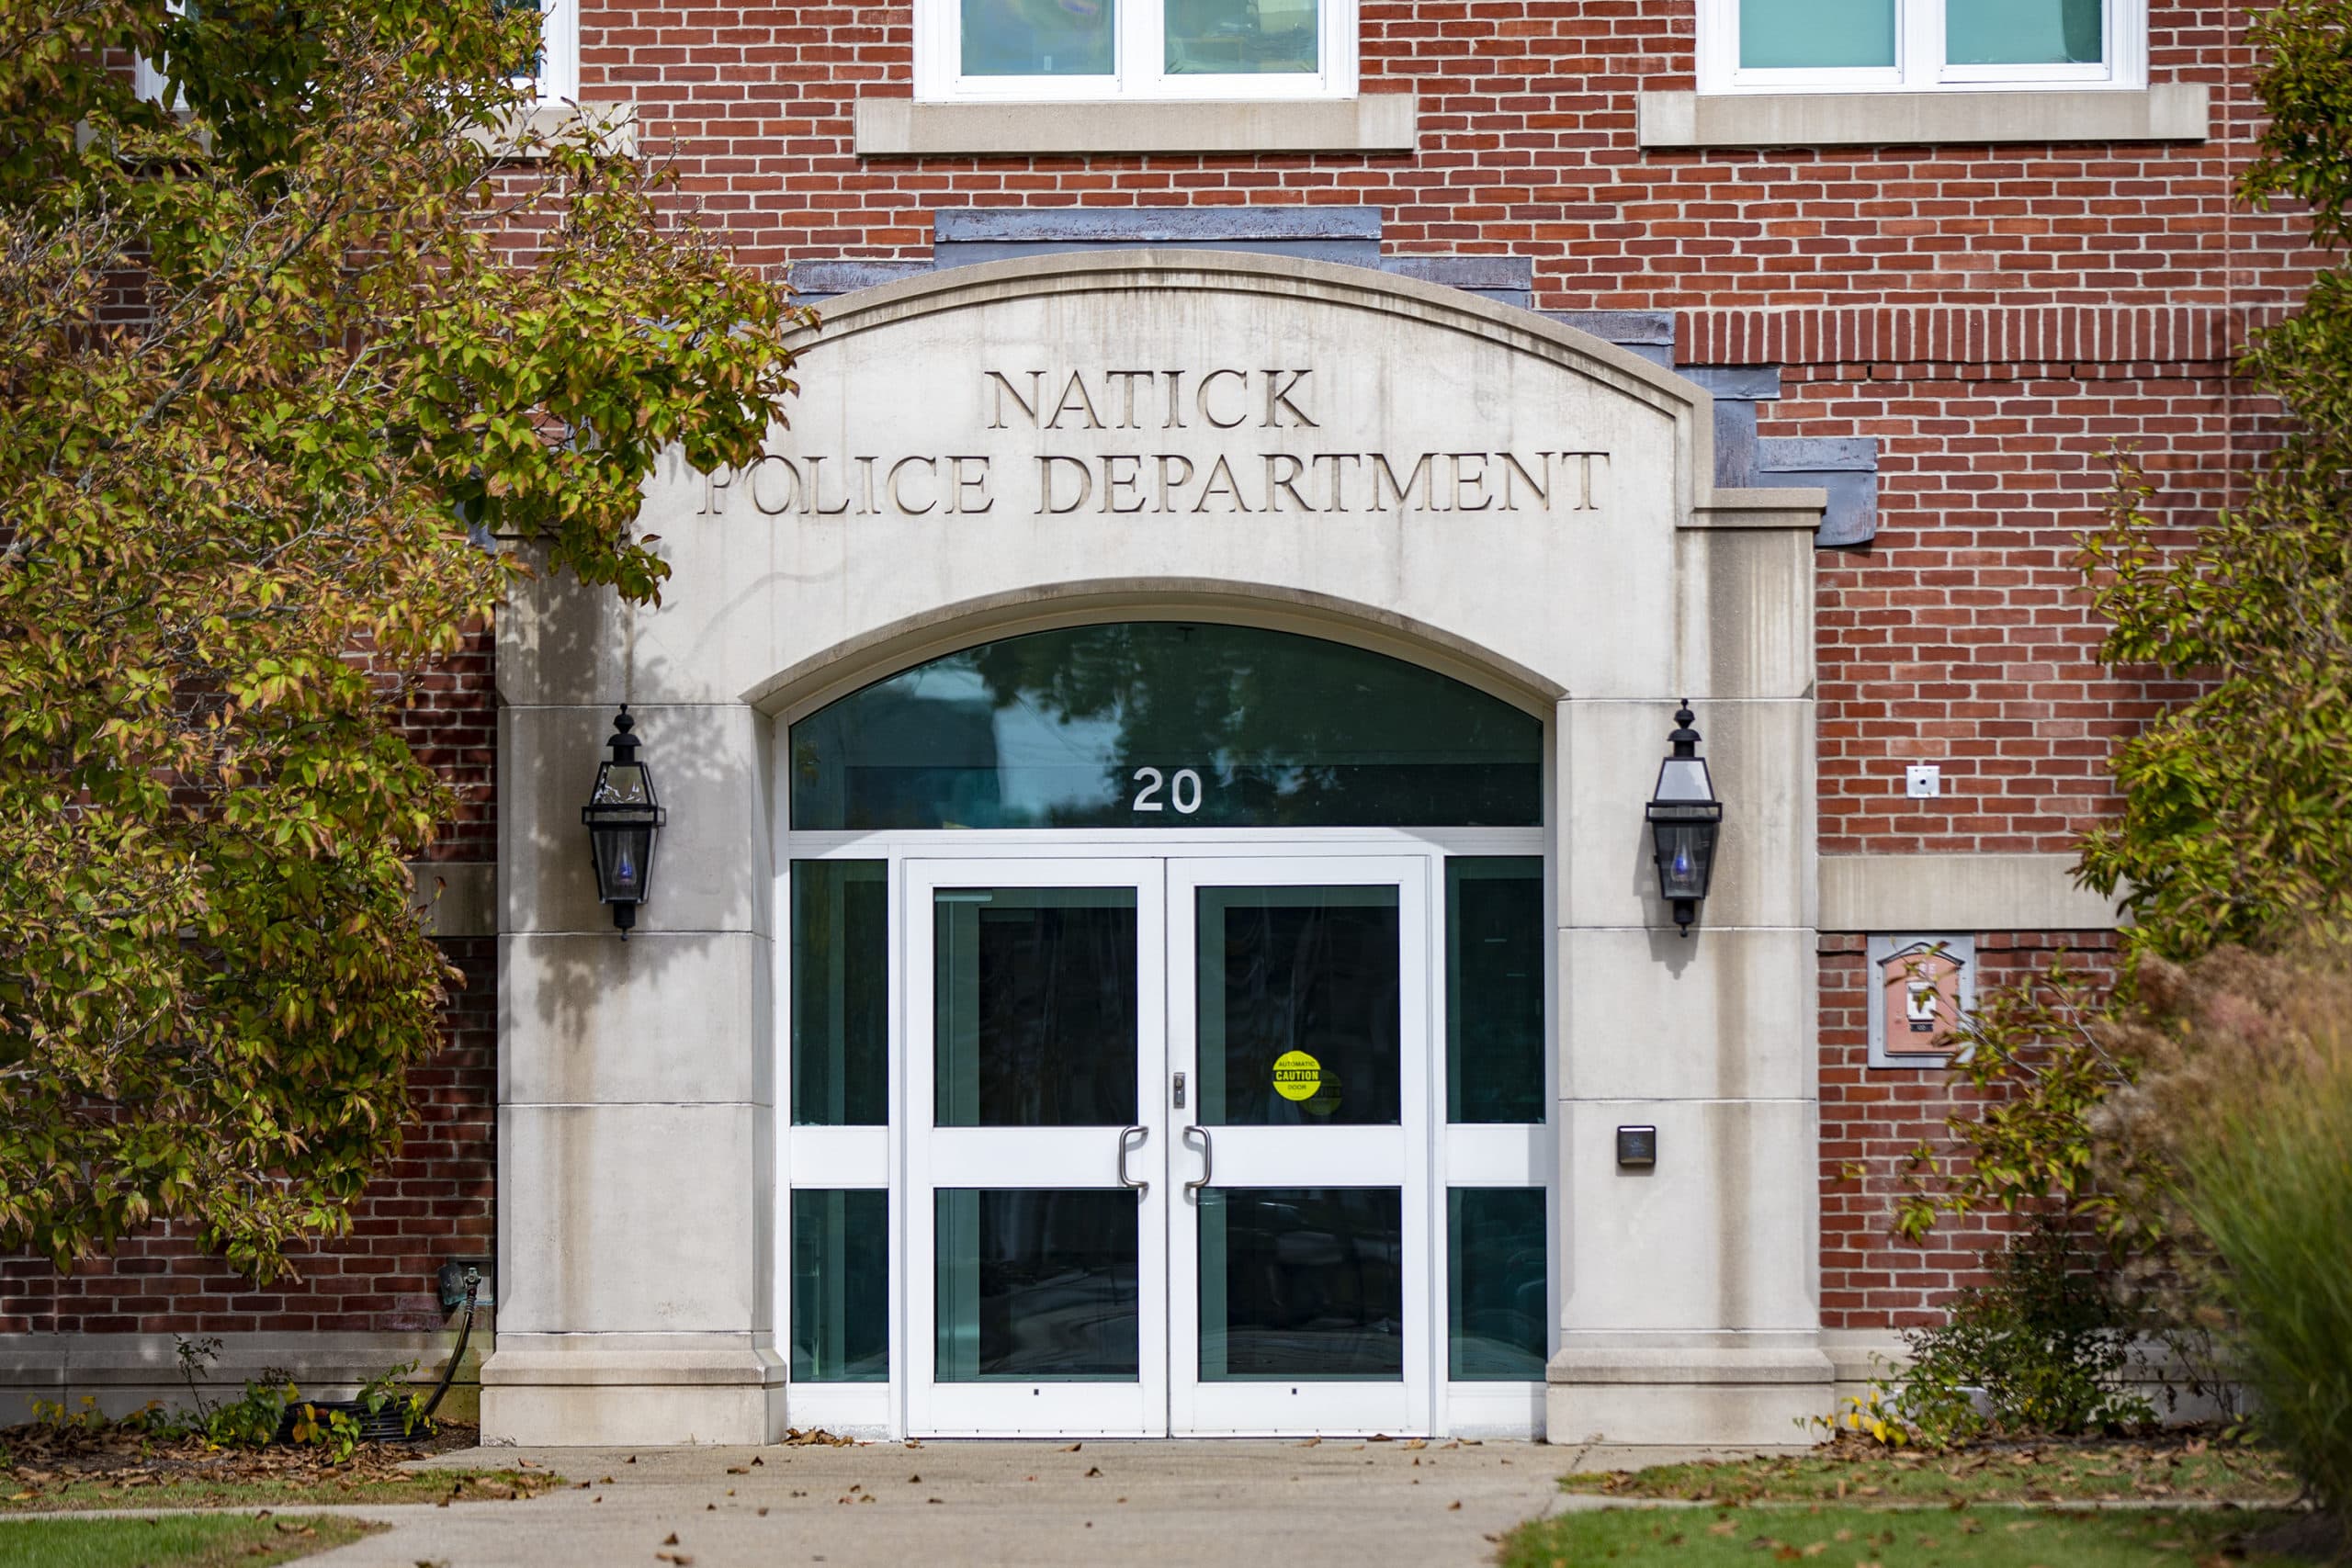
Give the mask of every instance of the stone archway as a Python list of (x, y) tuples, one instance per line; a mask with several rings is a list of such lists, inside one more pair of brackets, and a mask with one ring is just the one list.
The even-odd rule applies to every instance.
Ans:
[[(994, 625), (1187, 598), (1309, 620), (1330, 617), (1550, 700), (1549, 868), (1557, 950), (1560, 1338), (1548, 1417), (1555, 1439), (1764, 1442), (1826, 1402), (1830, 1369), (1816, 1347), (1811, 537), (1822, 496), (1714, 490), (1706, 392), (1630, 355), (1529, 312), (1368, 270), (1218, 254), (1070, 255), (952, 270), (834, 300), (800, 367), (802, 395), (750, 470), (701, 476), (675, 463), (648, 484), (644, 518), (675, 568), (661, 608), (629, 613), (569, 585), (538, 583), (501, 624), (502, 1337), (484, 1375), (486, 1431), (530, 1441), (759, 1440), (789, 1418), (775, 1336), (773, 832), (784, 784), (773, 764), (775, 717), (842, 678)], [(629, 701), (673, 812), (654, 899), (625, 949), (595, 908), (576, 812), (612, 704)], [(1694, 935), (1679, 940), (1655, 897), (1639, 821), (1677, 699), (1692, 697), (1729, 813), (1714, 894)], [(1655, 1169), (1616, 1168), (1614, 1126), (1658, 1127)]]

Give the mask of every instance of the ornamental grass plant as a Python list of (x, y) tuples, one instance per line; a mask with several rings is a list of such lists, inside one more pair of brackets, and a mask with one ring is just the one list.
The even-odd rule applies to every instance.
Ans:
[(2108, 1132), (2124, 1141), (2155, 1147), (2170, 1168), (2169, 1199), (2193, 1244), (2181, 1256), (2192, 1296), (2223, 1348), (2227, 1368), (2251, 1396), (2252, 1420), (2294, 1468), (2319, 1505), (2340, 1522), (2352, 1517), (2352, 944), (2340, 936), (2306, 943), (2276, 959), (2225, 948), (2185, 968), (2153, 963), (2143, 969), (2143, 991), (2156, 990), (2177, 1022), (2170, 1031), (2147, 1031), (2148, 1067), (2138, 1085), (2117, 1098)]

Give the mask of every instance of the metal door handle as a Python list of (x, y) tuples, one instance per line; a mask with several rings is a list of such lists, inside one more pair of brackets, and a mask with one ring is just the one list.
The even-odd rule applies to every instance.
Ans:
[[(1124, 1128), (1119, 1135), (1118, 1151), (1118, 1179), (1121, 1186), (1148, 1193), (1149, 1184), (1148, 1180), (1131, 1179), (1127, 1169), (1127, 1157), (1132, 1148), (1140, 1146), (1141, 1143), (1148, 1139), (1148, 1128), (1139, 1125)], [(1143, 1135), (1131, 1145), (1129, 1140), (1137, 1134)]]
[(1201, 1174), (1198, 1179), (1184, 1182), (1184, 1190), (1187, 1194), (1196, 1195), (1211, 1182), (1213, 1175), (1213, 1145), (1210, 1134), (1205, 1128), (1195, 1125), (1183, 1128), (1179, 1140), (1188, 1143), (1193, 1134), (1198, 1134), (1203, 1160)]

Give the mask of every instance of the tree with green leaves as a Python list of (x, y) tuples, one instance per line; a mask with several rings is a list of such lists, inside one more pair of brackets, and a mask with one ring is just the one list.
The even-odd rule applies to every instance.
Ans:
[[(2179, 548), (2135, 472), (2124, 466), (2108, 525), (2087, 539), (2082, 563), (2093, 602), (2112, 625), (2100, 654), (2108, 664), (2152, 666), (2200, 690), (2126, 742), (2112, 763), (2124, 794), (2120, 816), (2085, 836), (2078, 877), (2132, 911), (2116, 975), (2063, 964), (1994, 993), (1965, 1030), (1970, 1050), (1959, 1071), (1978, 1097), (1948, 1122), (1957, 1153), (1917, 1149), (1895, 1230), (1922, 1240), (1946, 1213), (1995, 1211), (2023, 1217), (2077, 1269), (2116, 1270), (2137, 1288), (2095, 1335), (2124, 1325), (2163, 1332), (2197, 1366), (2238, 1261), (2218, 1257), (2179, 1145), (2149, 1106), (2179, 1100), (2179, 1085), (2263, 1072), (2218, 1023), (2276, 1010), (2277, 969), (2262, 987), (2245, 984), (2251, 953), (2327, 953), (2352, 914), (2352, 271), (2340, 263), (2320, 273), (2298, 310), (2256, 335), (2242, 366), (2253, 389), (2278, 400), (2282, 440), (2245, 476), (2244, 495)], [(2267, 54), (2258, 86), (2270, 117), (2239, 194), (2256, 206), (2286, 197), (2303, 205), (2314, 243), (2339, 252), (2352, 242), (2352, 2), (2284, 0), (2256, 19), (2252, 39)], [(2064, 1360), (2066, 1331), (2009, 1337), (2007, 1353)], [(2314, 1301), (2340, 1304), (2341, 1235), (2336, 1255), (2302, 1278)], [(2210, 1139), (2197, 1152), (2212, 1169), (2236, 1169)], [(2206, 1081), (2199, 1098), (2230, 1100)]]
[[(446, 964), (413, 914), (407, 863), (427, 851), (454, 797), (403, 741), (399, 716), (412, 682), (492, 615), (517, 565), (490, 536), (535, 536), (540, 561), (637, 601), (657, 597), (666, 568), (635, 526), (641, 481), (673, 444), (699, 467), (750, 461), (791, 384), (786, 336), (810, 320), (783, 285), (741, 268), (650, 170), (594, 123), (517, 148), (536, 13), (503, 17), (494, 0), (336, 0), (294, 8), (271, 0), (52, 0), (0, 7), (0, 1243), (71, 1265), (156, 1219), (183, 1221), (243, 1269), (266, 1280), (303, 1239), (334, 1235), (407, 1115), (409, 1069), (437, 1046)], [(128, 65), (149, 59), (169, 81), (163, 102), (139, 98)]]
[[(2136, 488), (2127, 482), (2113, 526), (2093, 540), (2086, 556), (2099, 611), (2114, 624), (2101, 657), (2206, 682), (2206, 690), (2130, 740), (2115, 763), (2125, 795), (2122, 814), (2085, 839), (2083, 879), (2103, 894), (2123, 893), (2137, 920), (2132, 943), (2184, 961), (2224, 942), (2264, 945), (2352, 910), (2352, 272), (2341, 264), (2319, 273), (2300, 310), (2256, 335), (2243, 367), (2255, 389), (2277, 400), (2286, 419), (2284, 446), (2259, 463), (2243, 503), (2225, 509), (2184, 556), (2163, 549)], [(2259, 17), (2252, 37), (2268, 56), (2259, 82), (2270, 119), (2240, 192), (2256, 205), (2288, 197), (2307, 209), (2312, 242), (2338, 251), (2352, 243), (2352, 7), (2343, 0), (2289, 0)]]

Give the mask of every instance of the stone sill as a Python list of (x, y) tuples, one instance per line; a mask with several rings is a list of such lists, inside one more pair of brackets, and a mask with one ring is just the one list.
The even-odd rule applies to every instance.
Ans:
[(514, 114), (495, 132), (473, 132), (471, 139), (503, 158), (530, 163), (545, 156), (552, 141), (577, 134), (582, 127), (598, 133), (605, 152), (631, 158), (638, 152), (636, 108), (633, 102), (622, 101), (545, 103), (529, 111)]
[(1671, 149), (1928, 145), (1952, 143), (2065, 143), (2133, 141), (2203, 141), (2209, 138), (2210, 90), (2201, 84), (2163, 84), (2143, 90), (2093, 89), (1843, 93), (1839, 94), (1702, 94), (1691, 92), (1643, 92), (1638, 95), (1638, 141), (1645, 149)]
[(1189, 102), (919, 103), (904, 98), (861, 98), (854, 108), (854, 152), (861, 157), (883, 158), (1133, 155), (1160, 153), (1410, 153), (1417, 146), (1418, 96), (1410, 94), (1385, 94), (1345, 99)]

